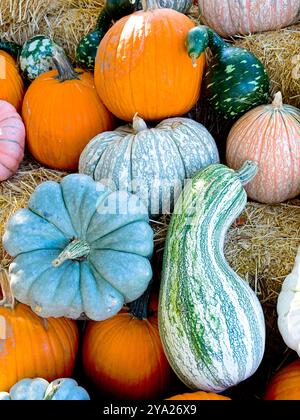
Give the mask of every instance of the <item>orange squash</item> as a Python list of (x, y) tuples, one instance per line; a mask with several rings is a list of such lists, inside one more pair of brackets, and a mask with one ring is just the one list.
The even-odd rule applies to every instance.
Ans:
[(159, 9), (155, 0), (146, 0), (144, 9), (120, 20), (110, 29), (102, 40), (96, 57), (95, 74), (95, 81), (98, 93), (109, 110), (121, 119), (131, 121), (136, 113), (145, 120), (161, 120), (168, 117), (181, 116), (190, 110), (197, 101), (200, 93), (200, 87), (205, 65), (205, 54), (201, 55), (194, 67), (187, 53), (185, 42), (189, 30), (195, 26), (190, 18), (172, 9)]
[(49, 381), (62, 377), (70, 377), (73, 371), (78, 347), (79, 336), (77, 327), (75, 322), (62, 318), (45, 320), (40, 318), (31, 311), (29, 307), (15, 302), (12, 297), (7, 277), (4, 271), (0, 271), (0, 282), (2, 290), (3, 299), (0, 303), (0, 392), (8, 392), (11, 387), (20, 380), (27, 378), (41, 377)]
[(229, 133), (227, 143), (226, 158), (228, 166), (237, 170), (245, 161), (250, 160), (256, 161), (259, 166), (259, 172), (255, 179), (246, 186), (247, 195), (253, 200), (268, 204), (279, 203), (296, 197), (300, 192), (300, 110), (292, 106), (283, 104), (282, 95), (278, 91), (272, 104), (260, 106), (250, 111), (237, 121)]
[(63, 54), (55, 52), (54, 59), (57, 69), (43, 74), (32, 83), (25, 96), (23, 106), (23, 116), (27, 133), (27, 143), (30, 151), (35, 158), (44, 165), (54, 169), (67, 170), (76, 170), (81, 152), (92, 138), (101, 132), (110, 130), (113, 126), (113, 119), (97, 95), (92, 75), (87, 72), (74, 70), (68, 60)]
[(144, 296), (132, 304), (129, 311), (122, 311), (117, 315), (103, 322), (90, 322), (86, 331), (83, 344), (83, 365), (87, 376), (99, 391), (110, 398), (133, 400), (148, 400), (162, 397), (168, 388), (171, 376), (171, 370), (164, 353), (160, 339), (158, 328), (157, 312), (147, 315), (148, 291)]
[(300, 400), (300, 359), (282, 369), (277, 373), (271, 381), (267, 389), (264, 399), (267, 400)]
[(169, 400), (232, 400), (229, 398), (218, 394), (212, 393), (208, 393), (200, 391), (197, 391), (199, 392), (180, 394), (182, 395), (177, 395), (170, 398), (167, 399)]
[(21, 108), (24, 95), (24, 84), (22, 79), (17, 68), (14, 58), (4, 51), (0, 50), (0, 100), (5, 100), (11, 104), (20, 112)]

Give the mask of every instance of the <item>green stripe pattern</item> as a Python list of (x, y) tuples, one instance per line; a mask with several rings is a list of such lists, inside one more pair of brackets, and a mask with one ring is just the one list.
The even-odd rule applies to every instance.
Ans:
[[(159, 308), (159, 323), (161, 335), (166, 354), (172, 367), (181, 380), (190, 388), (213, 392), (221, 392), (237, 384), (251, 376), (257, 369), (263, 357), (265, 342), (265, 324), (261, 306), (255, 294), (246, 282), (241, 279), (229, 266), (224, 256), (223, 248), (226, 233), (233, 222), (245, 208), (247, 197), (238, 173), (222, 165), (210, 165), (194, 177), (192, 181), (184, 190), (177, 204), (169, 229), (166, 244)], [(247, 179), (245, 172), (239, 171), (242, 178)], [(250, 164), (246, 170), (253, 170), (254, 166)]]

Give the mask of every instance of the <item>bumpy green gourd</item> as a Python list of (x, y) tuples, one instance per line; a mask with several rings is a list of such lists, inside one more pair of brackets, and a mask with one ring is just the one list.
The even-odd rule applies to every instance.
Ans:
[(42, 74), (51, 70), (55, 68), (53, 58), (54, 48), (59, 52), (64, 53), (63, 49), (58, 45), (52, 41), (49, 37), (42, 35), (38, 35), (28, 40), (24, 45), (21, 51), (20, 56), (20, 66), (23, 73), (24, 77), (31, 81), (32, 81)]
[(1, 50), (6, 52), (16, 59), (19, 57), (20, 53), (22, 47), (16, 43), (14, 42), (4, 41), (0, 41), (0, 50)]
[(235, 385), (251, 376), (257, 369), (261, 362), (264, 353), (265, 339), (265, 329), (264, 318), (261, 306), (255, 294), (246, 282), (239, 277), (228, 264), (224, 256), (223, 248), (226, 233), (230, 226), (243, 210), (247, 201), (247, 196), (243, 186), (250, 181), (257, 172), (257, 165), (248, 161), (241, 170), (236, 172), (223, 165), (212, 165), (200, 172), (184, 190), (178, 201), (169, 227), (164, 256), (159, 308), (159, 319), (160, 333), (168, 360), (179, 378), (190, 388), (212, 392), (220, 392)]
[(10, 267), (11, 288), (17, 300), (30, 306), (34, 312), (43, 317), (67, 317), (76, 319), (84, 315), (93, 320), (104, 320), (118, 313), (124, 304), (135, 300), (144, 293), (153, 274), (149, 260), (153, 250), (153, 232), (149, 224), (148, 212), (136, 196), (120, 191), (114, 192), (102, 184), (94, 182), (89, 176), (75, 174), (64, 177), (60, 184), (55, 182), (46, 182), (41, 184), (32, 195), (27, 209), (23, 209), (14, 214), (8, 222), (3, 239), (4, 248), (15, 259)]
[(268, 101), (270, 86), (269, 78), (266, 70), (260, 60), (247, 50), (227, 43), (212, 30), (205, 26), (198, 26), (190, 31), (187, 37), (186, 44), (189, 56), (195, 61), (208, 46), (212, 50), (213, 56), (208, 66), (203, 82), (203, 97), (207, 99), (210, 104), (215, 111), (227, 119), (235, 119), (252, 108)]
[(12, 400), (19, 401), (24, 400), (50, 400), (54, 401), (71, 400), (91, 400), (88, 394), (83, 388), (79, 386), (75, 380), (71, 379), (58, 379), (50, 383), (44, 379), (40, 378), (34, 379), (24, 379), (22, 380), (12, 387), (9, 393), (4, 392), (0, 392), (0, 400)]

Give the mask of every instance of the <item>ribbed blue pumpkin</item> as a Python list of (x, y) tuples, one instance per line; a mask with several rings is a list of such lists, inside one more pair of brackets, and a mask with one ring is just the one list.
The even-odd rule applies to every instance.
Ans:
[(248, 284), (237, 275), (226, 262), (223, 251), (225, 236), (229, 227), (246, 206), (247, 196), (243, 186), (250, 181), (257, 170), (257, 164), (249, 162), (237, 173), (223, 165), (212, 165), (200, 172), (185, 189), (177, 204), (169, 228), (165, 251), (159, 307), (159, 322), (160, 332), (166, 354), (173, 369), (183, 382), (190, 388), (218, 393), (231, 387), (246, 379), (256, 371), (263, 357), (265, 341), (265, 329), (264, 318), (261, 306), (256, 296)]
[(148, 207), (150, 214), (154, 217), (159, 214), (172, 211), (176, 201), (182, 189), (184, 181), (192, 177), (203, 168), (211, 164), (220, 162), (217, 147), (213, 138), (205, 127), (198, 123), (186, 118), (173, 118), (162, 121), (157, 127), (150, 129), (140, 117), (135, 116), (132, 125), (121, 127), (113, 132), (102, 133), (90, 142), (81, 155), (79, 166), (79, 171), (93, 177), (96, 181), (111, 180), (118, 189), (125, 189), (131, 192), (136, 192)]
[(94, 320), (104, 320), (118, 313), (124, 303), (133, 301), (144, 293), (152, 276), (151, 266), (149, 260), (153, 251), (153, 231), (149, 225), (148, 212), (136, 196), (120, 191), (114, 192), (85, 175), (74, 174), (64, 178), (60, 184), (52, 181), (41, 184), (32, 195), (27, 209), (22, 209), (12, 216), (7, 225), (3, 240), (4, 247), (11, 256), (16, 257), (10, 268), (10, 277), (12, 290), (17, 300), (30, 306), (34, 312), (43, 317), (66, 317), (77, 319), (83, 314)]
[(70, 400), (91, 400), (88, 394), (83, 388), (79, 386), (75, 380), (71, 379), (59, 379), (50, 383), (44, 379), (40, 378), (34, 379), (26, 379), (22, 380), (12, 387), (9, 393), (4, 392), (0, 392), (0, 400), (51, 400), (55, 401)]

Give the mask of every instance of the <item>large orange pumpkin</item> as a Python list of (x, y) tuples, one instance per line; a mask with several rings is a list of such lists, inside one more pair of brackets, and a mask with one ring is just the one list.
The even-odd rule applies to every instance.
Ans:
[(188, 17), (172, 9), (158, 9), (155, 0), (147, 0), (145, 9), (125, 17), (116, 23), (107, 33), (101, 42), (96, 58), (95, 73), (95, 82), (99, 94), (104, 103), (110, 111), (121, 119), (131, 121), (137, 112), (144, 120), (159, 120), (170, 117), (183, 115), (191, 109), (197, 101), (200, 91), (200, 86), (205, 65), (205, 54), (198, 59), (197, 66), (193, 66), (192, 62), (187, 53), (185, 42), (187, 34), (194, 24)]
[(70, 320), (62, 318), (43, 320), (33, 313), (27, 306), (14, 302), (11, 294), (7, 277), (4, 271), (0, 271), (0, 282), (2, 290), (3, 299), (0, 303), (0, 392), (7, 392), (16, 383), (21, 379), (28, 378), (41, 377), (50, 381), (58, 378), (71, 376), (74, 368), (78, 345), (79, 338), (76, 323)]
[(51, 71), (43, 74), (32, 83), (25, 96), (23, 106), (23, 116), (27, 133), (27, 143), (30, 151), (37, 160), (50, 168), (64, 170), (76, 170), (81, 152), (90, 140), (101, 132), (109, 130), (114, 126), (112, 117), (99, 98), (96, 91), (92, 75), (87, 72), (74, 70), (64, 55), (55, 52), (54, 59), (58, 70)]
[(21, 110), (22, 103), (24, 95), (24, 84), (22, 79), (17, 68), (15, 60), (7, 53), (1, 50), (0, 51), (0, 100), (4, 100), (10, 103), (19, 111)]
[(247, 160), (255, 160), (259, 165), (259, 172), (255, 179), (246, 186), (247, 193), (251, 199), (264, 203), (278, 203), (296, 197), (300, 192), (300, 110), (296, 108), (282, 103), (282, 96), (280, 92), (275, 95), (274, 104), (260, 106), (250, 111), (237, 121), (228, 135), (226, 158), (228, 166), (237, 169)]
[(163, 397), (170, 383), (171, 371), (163, 350), (158, 329), (157, 312), (150, 314), (147, 319), (147, 294), (131, 305), (130, 311), (123, 311), (106, 321), (89, 323), (85, 334), (83, 346), (83, 366), (88, 377), (103, 394), (111, 398), (135, 400), (145, 400)]
[(264, 400), (300, 400), (300, 359), (299, 359), (278, 372), (271, 381), (269, 385)]
[(229, 398), (218, 394), (212, 393), (208, 393), (200, 391), (197, 391), (199, 392), (180, 394), (182, 395), (177, 395), (170, 398), (167, 399), (169, 400), (232, 400)]

